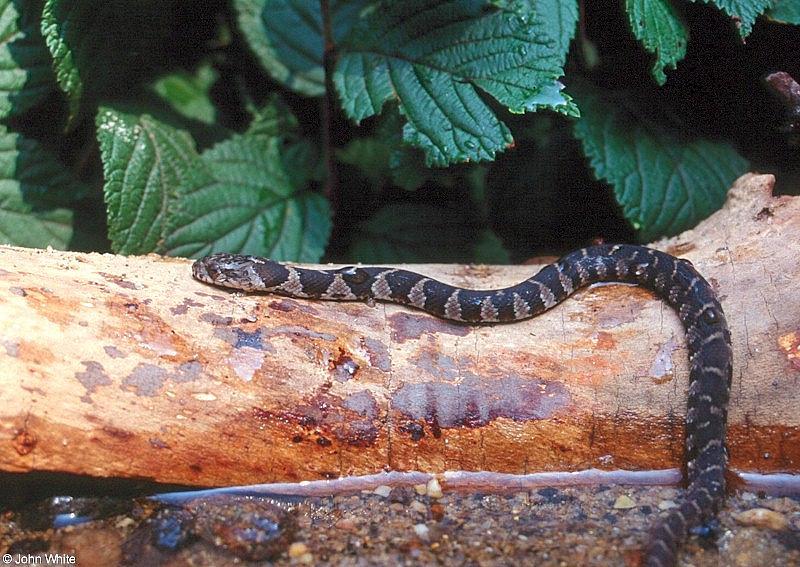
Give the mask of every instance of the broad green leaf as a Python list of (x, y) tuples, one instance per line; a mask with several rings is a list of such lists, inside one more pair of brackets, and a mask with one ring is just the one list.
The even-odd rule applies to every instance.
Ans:
[(657, 56), (652, 71), (653, 76), (658, 84), (663, 85), (666, 81), (665, 69), (674, 69), (679, 61), (685, 56), (689, 35), (688, 28), (676, 11), (670, 0), (626, 0), (626, 9), (631, 28), (636, 38), (640, 40), (646, 49)]
[(768, 11), (766, 15), (771, 19), (778, 22), (789, 24), (800, 25), (800, 2), (797, 0), (778, 0), (770, 11)]
[(186, 118), (198, 121), (208, 125), (214, 124), (216, 117), (216, 110), (209, 96), (209, 91), (218, 78), (218, 73), (209, 65), (205, 65), (198, 68), (195, 73), (180, 71), (164, 76), (155, 81), (151, 88), (175, 111)]
[(695, 225), (722, 205), (728, 189), (736, 178), (747, 170), (748, 164), (730, 145), (702, 139), (689, 140), (673, 134), (650, 119), (644, 120), (629, 110), (629, 104), (621, 100), (610, 103), (584, 87), (576, 90), (583, 117), (575, 123), (575, 134), (580, 139), (595, 175), (611, 184), (624, 215), (638, 231), (641, 239), (648, 241), (660, 236), (674, 235)]
[(702, 0), (703, 2), (714, 5), (733, 19), (742, 39), (746, 38), (750, 33), (757, 17), (775, 4), (776, 0)]
[(490, 263), (500, 263), (508, 261), (508, 255), (497, 238), (490, 231), (483, 229), (467, 208), (448, 207), (411, 203), (399, 203), (385, 206), (369, 219), (361, 223), (356, 230), (352, 244), (347, 254), (348, 260), (369, 263), (436, 262), (465, 262), (480, 261)]
[(42, 7), (40, 1), (34, 0), (24, 4), (14, 0), (0, 0), (0, 79), (0, 118), (21, 114), (41, 101), (55, 86), (51, 68), (50, 55), (41, 36), (39, 19)]
[(83, 82), (79, 73), (76, 53), (70, 47), (67, 31), (72, 29), (72, 25), (65, 25), (64, 19), (69, 8), (69, 2), (61, 2), (57, 0), (46, 0), (42, 16), (42, 33), (53, 58), (53, 64), (59, 86), (68, 96), (71, 117), (77, 115), (83, 90)]
[(52, 154), (41, 148), (37, 142), (7, 130), (4, 126), (0, 126), (0, 243), (30, 247), (52, 247), (65, 250), (73, 234), (72, 211), (67, 209), (43, 207), (42, 203), (50, 200), (52, 194), (60, 194), (75, 186), (67, 172)]
[(191, 138), (185, 133), (159, 122), (148, 115), (137, 116), (102, 107), (98, 114), (98, 131), (105, 182), (104, 191), (108, 217), (109, 235), (114, 252), (125, 254), (143, 254), (151, 252), (164, 252), (163, 240), (170, 232), (176, 204), (196, 185), (211, 182), (211, 176), (197, 155)]
[(481, 1), (409, 0), (404, 2), (383, 2), (364, 14), (341, 47), (334, 75), (334, 82), (346, 113), (357, 122), (379, 113), (387, 101), (396, 100), (406, 123), (403, 129), (403, 140), (426, 151), (426, 164), (436, 166), (465, 161), (489, 160), (514, 142), (509, 131), (482, 99), (477, 89), (487, 93), (515, 113), (547, 107), (566, 113), (576, 112), (569, 98), (562, 94), (558, 82), (566, 55), (563, 37), (555, 38), (549, 35), (548, 24), (535, 14), (536, 2), (498, 2), (494, 5)]
[(71, 124), (74, 124), (81, 110), (85, 93), (94, 99), (116, 83), (127, 84), (158, 62), (158, 56), (174, 42), (170, 25), (173, 20), (173, 6), (177, 0), (146, 0), (135, 2), (112, 0), (97, 2), (90, 0), (45, 0), (42, 16), (41, 30), (53, 59), (52, 63), (58, 85), (67, 96)]
[[(310, 96), (321, 96), (325, 89), (322, 62), (324, 45), (319, 0), (234, 0), (239, 26), (249, 45), (272, 78), (298, 93)], [(350, 30), (360, 10), (368, 4), (368, 0), (331, 0), (330, 4), (333, 36), (336, 43), (340, 42)]]
[(173, 255), (198, 256), (216, 251), (243, 252), (267, 256), (274, 259), (311, 262), (318, 261), (322, 255), (331, 229), (330, 213), (327, 201), (317, 194), (298, 192), (292, 185), (280, 154), (280, 138), (268, 136), (236, 136), (230, 140), (219, 144), (203, 154), (203, 161), (213, 173), (214, 181), (194, 188), (179, 205), (180, 211), (176, 218), (176, 228), (166, 241), (167, 252)]
[(118, 253), (130, 254), (156, 252), (174, 255), (197, 256), (217, 251), (237, 252), (264, 255), (283, 260), (316, 261), (322, 256), (330, 230), (330, 214), (327, 202), (321, 197), (295, 188), (286, 170), (282, 153), (282, 137), (267, 134), (255, 124), (251, 132), (231, 138), (198, 155), (191, 138), (184, 132), (155, 120), (151, 116), (127, 114), (111, 109), (103, 109), (98, 116), (98, 135), (104, 168), (109, 230), (113, 248)]

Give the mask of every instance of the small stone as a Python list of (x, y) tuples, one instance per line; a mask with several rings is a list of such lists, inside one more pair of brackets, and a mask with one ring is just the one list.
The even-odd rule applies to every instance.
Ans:
[(667, 510), (675, 508), (678, 506), (676, 502), (672, 500), (663, 500), (659, 502), (658, 506), (659, 510)]
[(349, 517), (339, 519), (334, 525), (336, 529), (344, 531), (353, 533), (357, 531), (355, 521)]
[(427, 492), (427, 485), (425, 484), (418, 484), (413, 487), (416, 493), (421, 496), (425, 495)]
[(628, 496), (623, 494), (617, 498), (613, 505), (613, 509), (630, 509), (635, 507), (636, 503), (633, 499)]
[(780, 513), (764, 508), (753, 508), (734, 515), (734, 519), (741, 525), (751, 526), (770, 529), (774, 531), (782, 531), (787, 529), (789, 525), (788, 520)]
[(426, 492), (429, 497), (437, 499), (442, 498), (443, 494), (441, 486), (436, 478), (432, 478), (426, 485)]
[(386, 485), (382, 485), (375, 488), (373, 492), (378, 495), (385, 498), (389, 496), (391, 492), (391, 487), (390, 487)]
[(415, 533), (420, 539), (427, 540), (429, 537), (429, 529), (427, 525), (421, 523), (419, 524), (415, 524), (413, 527)]
[(417, 512), (423, 514), (427, 513), (428, 510), (425, 504), (422, 503), (417, 500), (415, 500), (411, 502), (410, 507), (414, 512)]
[(393, 487), (389, 495), (389, 500), (394, 503), (404, 504), (405, 505), (409, 504), (413, 496), (412, 491), (407, 487)]
[(774, 498), (763, 502), (763, 506), (779, 513), (790, 514), (796, 510), (797, 504), (792, 498), (783, 497), (781, 498)]
[(299, 542), (294, 542), (289, 546), (288, 551), (288, 556), (294, 559), (297, 559), (309, 552), (305, 543)]

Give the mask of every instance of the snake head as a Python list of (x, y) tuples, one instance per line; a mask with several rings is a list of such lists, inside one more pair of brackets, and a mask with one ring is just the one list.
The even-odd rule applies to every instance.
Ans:
[(196, 261), (192, 267), (194, 277), (206, 283), (248, 291), (268, 291), (284, 282), (287, 278), (288, 273), (286, 268), (277, 262), (255, 256), (219, 253), (204, 257)]

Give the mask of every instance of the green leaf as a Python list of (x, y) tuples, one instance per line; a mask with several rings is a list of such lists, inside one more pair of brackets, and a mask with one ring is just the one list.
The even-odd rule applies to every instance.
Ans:
[[(252, 132), (235, 136), (198, 155), (191, 138), (184, 132), (160, 122), (147, 115), (134, 115), (103, 108), (98, 116), (98, 134), (104, 168), (109, 231), (114, 251), (125, 254), (155, 252), (173, 255), (198, 256), (217, 251), (238, 252), (270, 256), (278, 260), (317, 261), (323, 253), (330, 230), (330, 214), (328, 204), (322, 197), (297, 189), (287, 173), (282, 154), (282, 137), (263, 133), (270, 128), (254, 124)], [(263, 113), (268, 117), (276, 113)]]
[(588, 88), (582, 87), (576, 91), (583, 117), (575, 123), (575, 134), (581, 141), (595, 175), (611, 184), (625, 216), (639, 232), (640, 240), (649, 241), (660, 236), (674, 235), (695, 225), (722, 205), (728, 189), (736, 178), (747, 170), (749, 164), (729, 145), (702, 139), (688, 140), (676, 135), (649, 119), (645, 120), (629, 109), (631, 105), (621, 99), (612, 103), (591, 92)]
[(163, 239), (170, 233), (175, 204), (195, 185), (210, 181), (211, 177), (196, 153), (192, 139), (185, 133), (159, 122), (148, 115), (137, 116), (102, 107), (98, 113), (97, 126), (105, 179), (104, 191), (108, 217), (109, 234), (114, 252), (125, 254), (143, 254), (151, 252), (164, 252)]
[(796, 0), (778, 0), (773, 8), (767, 12), (767, 16), (772, 20), (782, 23), (789, 24), (800, 25), (800, 3)]
[(480, 224), (467, 208), (445, 207), (414, 203), (398, 203), (383, 207), (373, 216), (359, 225), (355, 233), (353, 242), (346, 256), (349, 260), (367, 263), (438, 262), (469, 262), (478, 260), (483, 262), (502, 263), (508, 260), (508, 255), (497, 238), (488, 230), (481, 228)]
[(0, 0), (0, 88), (0, 118), (21, 114), (41, 101), (55, 86), (51, 68), (50, 55), (44, 43), (39, 28), (39, 16), (41, 12), (41, 2), (35, 0), (27, 2), (23, 5), (17, 0)]
[(776, 0), (702, 0), (703, 2), (714, 5), (728, 15), (733, 19), (742, 39), (746, 38), (750, 33), (757, 17), (768, 9), (772, 7)]
[(161, 77), (152, 84), (152, 90), (158, 95), (176, 112), (186, 118), (210, 125), (215, 124), (217, 112), (209, 96), (209, 91), (218, 78), (218, 73), (209, 65), (202, 65), (194, 74), (184, 71), (180, 71)]
[(342, 45), (333, 78), (346, 113), (357, 122), (379, 113), (387, 101), (396, 100), (406, 121), (403, 131), (404, 141), (425, 150), (427, 165), (439, 166), (465, 161), (489, 160), (513, 142), (510, 132), (478, 94), (477, 88), (484, 91), (515, 113), (548, 107), (568, 114), (576, 111), (569, 98), (562, 94), (557, 79), (562, 75), (567, 43), (562, 36), (557, 39), (549, 35), (548, 23), (534, 13), (536, 2), (499, 2), (494, 6), (481, 1), (409, 0), (404, 2), (382, 2), (363, 16)]
[[(309, 96), (320, 96), (325, 92), (322, 62), (324, 45), (319, 0), (234, 0), (239, 26), (249, 45), (271, 77), (296, 92)], [(360, 10), (368, 4), (368, 0), (331, 0), (330, 4), (333, 36), (336, 43), (340, 42), (350, 30)]]
[(158, 63), (159, 55), (175, 42), (172, 34), (173, 6), (177, 0), (168, 1), (146, 0), (135, 2), (124, 0), (109, 0), (102, 2), (87, 0), (45, 0), (42, 16), (41, 30), (53, 59), (53, 67), (58, 85), (67, 96), (71, 126), (75, 124), (82, 107), (85, 93), (93, 100), (117, 83), (127, 84)]
[(268, 136), (236, 136), (230, 140), (219, 144), (203, 154), (203, 161), (213, 173), (214, 180), (192, 189), (180, 205), (180, 211), (176, 216), (175, 229), (166, 242), (166, 253), (183, 256), (199, 256), (218, 251), (240, 252), (262, 255), (278, 260), (314, 262), (321, 258), (331, 229), (330, 211), (326, 200), (320, 195), (295, 191), (280, 155), (280, 139)]
[(43, 203), (55, 195), (65, 192), (75, 186), (66, 170), (53, 155), (42, 148), (37, 142), (7, 130), (4, 126), (0, 126), (0, 243), (30, 247), (52, 247), (65, 250), (73, 234), (71, 211), (64, 208), (42, 207)]
[(666, 81), (665, 69), (674, 69), (679, 61), (685, 56), (689, 35), (688, 28), (669, 0), (626, 0), (626, 9), (631, 28), (636, 38), (640, 40), (647, 50), (656, 55), (656, 59), (652, 71), (653, 77), (659, 85), (663, 85)]

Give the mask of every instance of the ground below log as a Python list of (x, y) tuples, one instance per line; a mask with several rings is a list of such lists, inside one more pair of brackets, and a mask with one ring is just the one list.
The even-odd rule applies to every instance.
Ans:
[[(373, 491), (325, 497), (220, 499), (165, 507), (149, 502), (118, 502), (103, 500), (46, 503), (22, 513), (6, 513), (0, 522), (0, 553), (19, 555), (70, 554), (79, 565), (174, 565), (263, 564), (264, 552), (278, 565), (436, 565), (637, 565), (653, 516), (679, 496), (675, 489), (610, 486), (563, 488), (548, 487), (507, 494), (475, 493), (446, 493), (438, 499), (415, 487), (379, 487)], [(729, 499), (719, 522), (703, 537), (693, 537), (682, 553), (682, 564), (697, 566), (800, 565), (800, 497), (762, 497), (746, 491)], [(52, 530), (52, 520), (70, 515), (70, 507), (77, 516), (97, 514), (105, 518)], [(276, 510), (290, 519), (291, 529), (273, 540), (266, 536), (275, 525)]]

